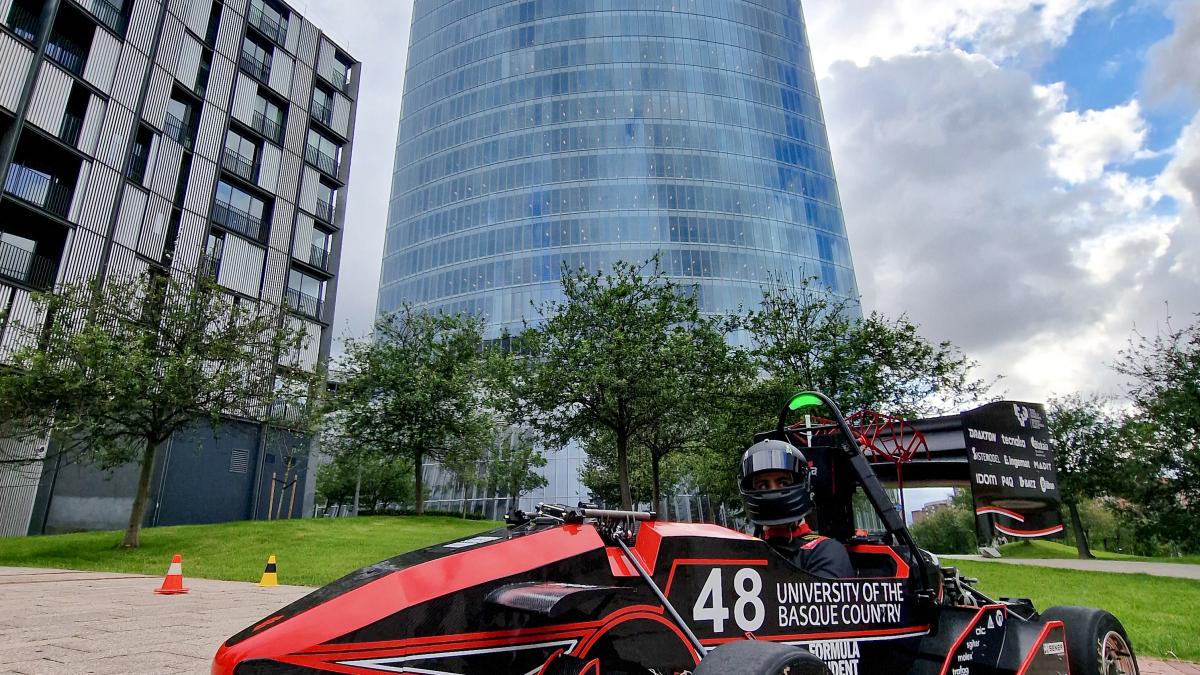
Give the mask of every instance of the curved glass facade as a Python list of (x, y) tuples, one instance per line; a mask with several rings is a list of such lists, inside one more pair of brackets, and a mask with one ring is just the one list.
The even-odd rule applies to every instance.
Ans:
[(415, 7), (380, 291), (380, 311), (391, 311), (406, 301), (433, 308), (485, 314), (492, 336), (503, 328), (518, 329), (533, 303), (557, 297), (561, 264), (597, 269), (617, 259), (638, 260), (661, 252), (667, 273), (697, 287), (705, 311), (724, 311), (757, 304), (760, 283), (772, 272), (818, 277), (839, 293), (855, 294), (856, 285), (799, 3), (794, 0), (418, 0)]
[(533, 303), (558, 298), (561, 266), (601, 269), (618, 259), (641, 260), (661, 252), (664, 269), (680, 283), (696, 286), (703, 310), (718, 313), (758, 304), (761, 283), (776, 272), (798, 278), (816, 276), (838, 293), (856, 295), (856, 284), (799, 1), (795, 0), (416, 0), (381, 279), (379, 310), (386, 313), (408, 302), (433, 309), (486, 315), (490, 337), (505, 329), (519, 330)]

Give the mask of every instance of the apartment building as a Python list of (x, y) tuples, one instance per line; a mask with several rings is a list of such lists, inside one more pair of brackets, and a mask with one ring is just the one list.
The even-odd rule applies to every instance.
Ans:
[[(9, 323), (39, 319), (30, 293), (97, 276), (135, 274), (153, 267), (178, 273), (206, 270), (230, 293), (244, 300), (286, 304), (313, 337), (298, 358), (309, 369), (328, 356), (356, 108), (359, 64), (310, 22), (279, 0), (0, 0), (0, 293), (0, 362), (16, 347)], [(207, 522), (264, 516), (291, 491), (291, 515), (311, 509), (312, 479), (302, 459), (272, 454), (272, 430), (231, 419), (216, 432), (198, 429), (190, 439), (174, 439), (160, 452), (149, 524)], [(92, 468), (44, 464), (0, 471), (0, 535), (125, 525), (134, 477), (122, 471), (98, 481)], [(46, 447), (8, 448), (43, 457)]]

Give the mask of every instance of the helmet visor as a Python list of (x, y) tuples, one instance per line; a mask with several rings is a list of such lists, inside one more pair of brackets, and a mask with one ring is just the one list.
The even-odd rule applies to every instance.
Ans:
[(808, 468), (801, 455), (784, 444), (780, 443), (757, 449), (743, 458), (742, 467), (743, 480), (748, 479), (756, 473), (764, 471), (788, 471), (796, 474), (797, 483), (801, 482), (807, 477)]

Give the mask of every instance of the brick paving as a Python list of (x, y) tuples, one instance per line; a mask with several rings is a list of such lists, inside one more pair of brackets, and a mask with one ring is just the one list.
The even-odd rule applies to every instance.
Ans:
[[(161, 584), (161, 578), (110, 573), (0, 567), (0, 674), (32, 675), (101, 674), (141, 675), (158, 674), (209, 675), (212, 656), (222, 641), (280, 607), (310, 592), (311, 588), (291, 586), (263, 588), (247, 583), (186, 579), (186, 560), (184, 570), (188, 595), (162, 596), (151, 592)], [(1200, 664), (1140, 658), (1143, 675), (1200, 675)]]
[(191, 590), (187, 595), (165, 596), (151, 592), (161, 584), (161, 577), (21, 568), (0, 568), (0, 673), (42, 674), (171, 674), (208, 675), (213, 654), (222, 641), (280, 607), (310, 592), (311, 588), (288, 586), (261, 588), (255, 584), (189, 579), (184, 561), (185, 585)]

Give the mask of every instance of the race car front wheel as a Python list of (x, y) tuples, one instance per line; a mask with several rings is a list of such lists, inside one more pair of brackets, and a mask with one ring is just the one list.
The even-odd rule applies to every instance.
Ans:
[(733, 673), (740, 675), (832, 675), (824, 662), (810, 653), (796, 647), (757, 640), (742, 640), (721, 645), (706, 655), (692, 675), (729, 675)]
[(1042, 621), (1059, 620), (1064, 622), (1066, 631), (1068, 664), (1072, 675), (1139, 675), (1137, 660), (1126, 632), (1119, 620), (1109, 612), (1095, 608), (1074, 606), (1057, 606), (1040, 613)]

